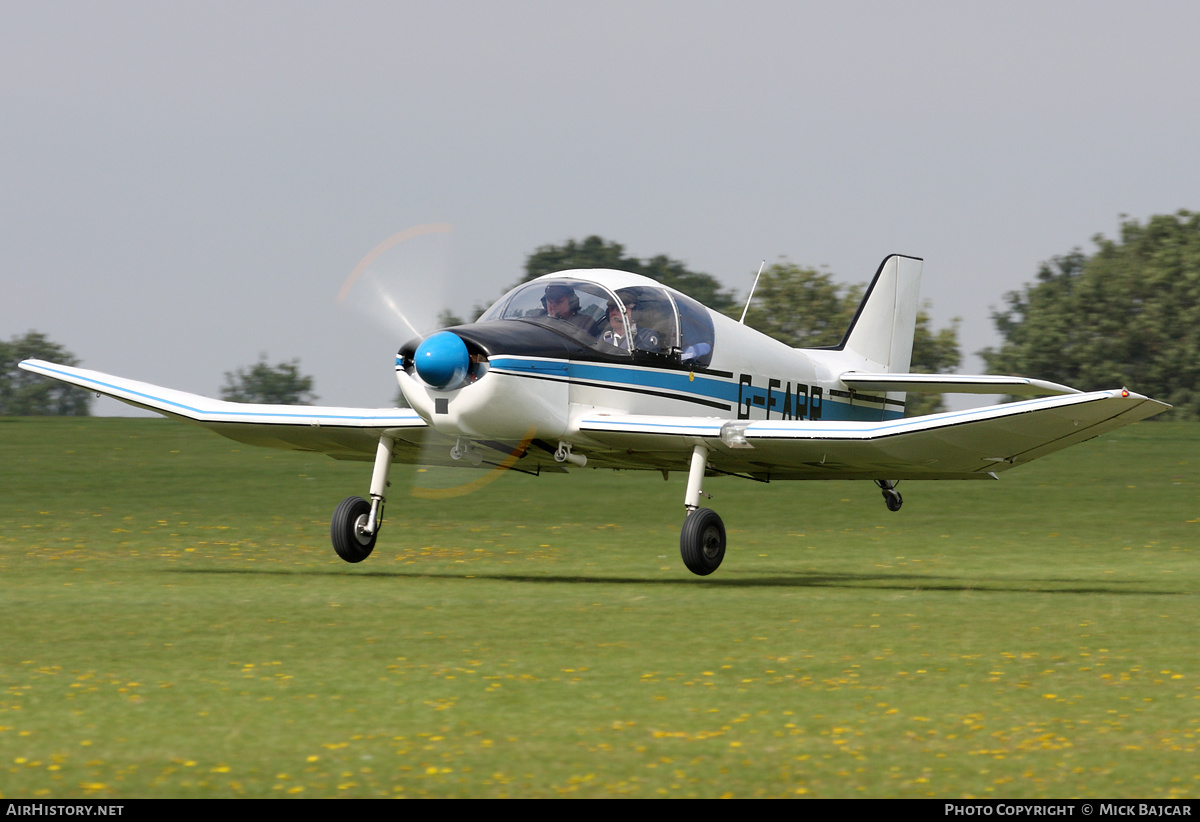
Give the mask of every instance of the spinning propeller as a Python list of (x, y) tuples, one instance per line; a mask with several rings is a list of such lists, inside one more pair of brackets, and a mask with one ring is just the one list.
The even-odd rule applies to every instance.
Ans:
[[(450, 303), (475, 289), (460, 287), (449, 263), (451, 224), (427, 223), (399, 231), (378, 244), (358, 263), (342, 285), (336, 301), (364, 317), (375, 328), (387, 335), (388, 356), (414, 338), (425, 337), (417, 348), (414, 365), (421, 381), (438, 388), (451, 388), (465, 381), (471, 364), (466, 344), (455, 334), (438, 330), (440, 314), (462, 308)], [(511, 467), (530, 442), (525, 442), (513, 453), (470, 442), (462, 442), (426, 428), (421, 446), (420, 468), (415, 472), (411, 495), (422, 498), (448, 498), (468, 494), (491, 483)], [(467, 466), (478, 469), (491, 465), (494, 470), (452, 470), (449, 466)], [(499, 290), (510, 283), (494, 282), (487, 284), (499, 297)], [(399, 397), (398, 385), (388, 371), (393, 396)]]

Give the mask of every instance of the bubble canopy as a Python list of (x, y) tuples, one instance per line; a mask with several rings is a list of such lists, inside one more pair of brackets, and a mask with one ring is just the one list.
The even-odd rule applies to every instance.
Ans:
[(714, 338), (713, 323), (706, 308), (694, 300), (643, 277), (622, 272), (603, 272), (612, 275), (604, 278), (571, 276), (567, 273), (546, 276), (518, 286), (506, 294), (480, 317), (480, 322), (504, 320), (530, 322), (567, 336), (604, 355), (662, 359), (686, 365), (704, 367), (711, 361)]

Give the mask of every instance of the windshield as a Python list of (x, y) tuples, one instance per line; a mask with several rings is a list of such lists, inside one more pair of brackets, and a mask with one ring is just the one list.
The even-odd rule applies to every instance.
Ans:
[(594, 345), (607, 321), (607, 306), (616, 299), (608, 290), (595, 284), (563, 279), (557, 280), (540, 280), (515, 289), (499, 301), (481, 317), (479, 321), (500, 320), (521, 320), (532, 321), (571, 336), (589, 345)]
[[(712, 327), (706, 309), (688, 298), (672, 295), (662, 287), (638, 286), (617, 289), (615, 293), (598, 284), (567, 278), (537, 280), (516, 288), (490, 308), (479, 320), (519, 320), (530, 321), (565, 334), (601, 353), (626, 356), (653, 355), (679, 361), (680, 357), (694, 365), (706, 365), (711, 357)], [(683, 331), (682, 342), (680, 336), (681, 318)]]

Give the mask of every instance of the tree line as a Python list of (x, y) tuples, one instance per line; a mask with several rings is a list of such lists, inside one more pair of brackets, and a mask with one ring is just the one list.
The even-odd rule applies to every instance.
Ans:
[[(41, 333), (32, 331), (0, 343), (0, 416), (89, 416), (93, 394), (86, 390), (19, 369), (18, 364), (25, 359), (38, 359), (74, 367), (81, 364), (73, 354)], [(300, 373), (298, 359), (269, 366), (265, 353), (255, 365), (225, 373), (225, 383), (221, 390), (221, 398), (228, 401), (252, 403), (309, 404), (317, 398), (312, 392), (313, 378)]]
[(1171, 215), (1154, 216), (1144, 223), (1127, 219), (1121, 223), (1119, 240), (1097, 235), (1092, 239), (1097, 249), (1090, 255), (1077, 248), (1040, 266), (1035, 282), (1004, 296), (1004, 307), (991, 315), (1003, 341), (1000, 346), (980, 352), (990, 371), (1040, 377), (1086, 390), (1125, 387), (1174, 405), (1174, 412), (1154, 418), (1200, 419), (1200, 214), (1183, 210)]
[[(1200, 213), (1185, 211), (1151, 217), (1145, 224), (1124, 218), (1118, 240), (1095, 235), (1092, 255), (1076, 248), (1041, 265), (1034, 282), (1003, 296), (1004, 306), (991, 314), (1002, 344), (979, 352), (991, 373), (1043, 378), (1087, 390), (1125, 386), (1175, 405), (1174, 419), (1200, 419)], [(793, 347), (837, 345), (860, 303), (866, 284), (840, 284), (829, 271), (800, 266), (783, 258), (764, 269), (746, 314), (745, 323)], [(527, 257), (520, 283), (548, 273), (575, 268), (611, 268), (646, 275), (736, 319), (744, 304), (709, 274), (690, 270), (685, 263), (662, 254), (644, 259), (629, 255), (622, 244), (594, 236), (540, 247)], [(36, 331), (0, 343), (0, 415), (89, 414), (91, 394), (17, 369), (17, 363), (29, 356), (77, 366), (75, 356)], [(298, 360), (269, 365), (264, 354), (256, 365), (227, 372), (222, 398), (240, 402), (307, 403), (315, 399), (312, 379), (300, 373)], [(948, 374), (961, 365), (957, 318), (944, 328), (933, 329), (926, 300), (918, 312), (911, 371)], [(909, 395), (908, 415), (930, 413), (942, 407), (939, 395)], [(438, 319), (443, 326), (462, 324), (462, 319), (447, 309)]]
[(0, 340), (0, 416), (35, 416), (50, 415), (89, 416), (92, 394), (81, 389), (19, 369), (18, 364), (23, 360), (33, 358), (75, 367), (80, 363), (71, 353), (39, 332), (31, 331), (15, 336), (6, 342)]

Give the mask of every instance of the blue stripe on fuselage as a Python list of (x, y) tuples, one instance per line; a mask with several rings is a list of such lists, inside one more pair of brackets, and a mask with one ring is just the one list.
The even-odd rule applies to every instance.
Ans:
[(533, 376), (551, 375), (566, 377), (573, 380), (612, 385), (617, 388), (641, 388), (671, 391), (700, 398), (722, 401), (735, 406), (738, 396), (738, 385), (729, 381), (694, 375), (689, 380), (689, 373), (674, 370), (611, 366), (599, 363), (534, 360), (511, 357), (492, 357), (489, 362), (491, 368)]
[[(758, 385), (743, 385), (733, 379), (718, 379), (693, 372), (632, 366), (617, 366), (591, 362), (547, 360), (501, 356), (489, 359), (491, 368), (527, 376), (564, 378), (569, 380), (610, 386), (618, 390), (645, 389), (671, 392), (680, 395), (681, 400), (693, 399), (711, 405), (714, 401), (727, 404), (736, 415), (740, 401), (760, 410), (766, 407), (768, 388)], [(879, 406), (855, 405), (825, 395), (819, 404), (821, 420), (854, 421), (879, 421), (881, 412)], [(781, 418), (784, 408), (785, 387), (792, 385), (785, 382), (783, 386), (772, 386), (770, 418)], [(903, 415), (901, 411), (887, 410), (882, 415), (884, 420), (899, 419)], [(800, 397), (793, 393), (792, 408)]]
[(736, 404), (737, 398), (737, 385), (726, 381), (679, 371), (642, 368), (620, 368), (593, 363), (571, 362), (570, 367), (570, 376), (575, 379), (606, 383), (617, 383), (648, 388), (663, 389)]

